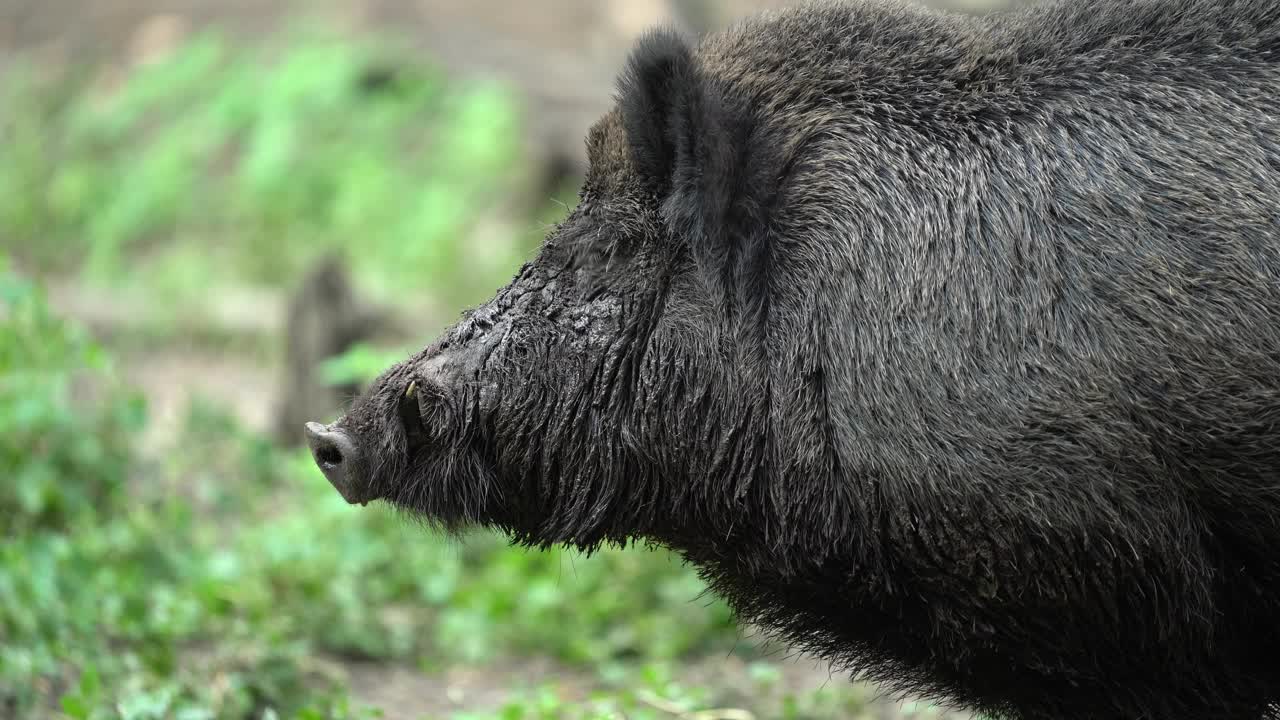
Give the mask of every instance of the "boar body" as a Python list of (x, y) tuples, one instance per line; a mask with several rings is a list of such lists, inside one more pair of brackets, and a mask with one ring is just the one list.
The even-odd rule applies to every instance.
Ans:
[(640, 41), (619, 83), (618, 104), (589, 134), (590, 169), (579, 205), (510, 284), (417, 355), (390, 369), (334, 426), (309, 425), (317, 459), (348, 500), (381, 499), (445, 526), (492, 525), (533, 546), (648, 541), (677, 549), (744, 618), (874, 679), (1008, 718), (1274, 718), (1280, 694), (1280, 162), (1280, 4), (1267, 0), (1098, 0), (972, 19), (883, 4), (818, 4), (758, 18), (694, 44), (656, 31)]

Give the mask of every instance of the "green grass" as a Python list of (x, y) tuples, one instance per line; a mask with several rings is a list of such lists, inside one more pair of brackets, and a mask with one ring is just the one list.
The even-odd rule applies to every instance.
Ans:
[[(500, 86), (490, 83), (451, 84), (438, 71), (385, 40), (375, 43), (338, 42), (323, 32), (307, 31), (281, 38), (274, 51), (240, 49), (213, 33), (198, 37), (161, 61), (136, 69), (114, 84), (93, 73), (39, 72), (20, 64), (0, 77), (0, 135), (8, 152), (0, 172), (0, 246), (37, 269), (82, 272), (90, 282), (109, 284), (145, 278), (150, 290), (180, 299), (200, 299), (203, 288), (229, 283), (278, 284), (293, 279), (309, 260), (328, 249), (344, 249), (363, 280), (386, 293), (427, 288), (439, 295), (477, 299), (497, 286), (528, 249), (530, 238), (508, 238), (471, 253), (471, 232), (484, 215), (521, 190), (520, 109)], [(361, 79), (379, 67), (396, 69), (391, 82), (370, 90)]]

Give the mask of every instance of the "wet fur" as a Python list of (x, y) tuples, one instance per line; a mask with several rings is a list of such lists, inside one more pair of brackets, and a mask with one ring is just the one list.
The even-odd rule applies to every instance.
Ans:
[[(342, 422), (364, 448), (364, 474), (391, 503), (451, 528), (490, 524), (533, 546), (651, 540), (680, 550), (743, 617), (897, 689), (937, 695), (1002, 718), (1265, 718), (1280, 714), (1280, 354), (1280, 4), (1262, 0), (1105, 0), (1064, 4), (981, 20), (883, 4), (817, 5), (759, 18), (693, 46), (666, 32), (642, 40), (620, 82), (619, 105), (588, 137), (592, 165), (580, 205), (511, 283), (420, 354), (388, 371)], [(399, 410), (408, 384), (416, 383), (423, 439), (409, 444)]]

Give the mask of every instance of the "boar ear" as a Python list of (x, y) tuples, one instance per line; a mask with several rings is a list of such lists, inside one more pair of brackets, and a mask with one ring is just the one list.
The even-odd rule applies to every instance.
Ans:
[(649, 187), (663, 194), (670, 190), (676, 159), (687, 139), (679, 136), (687, 130), (682, 121), (696, 81), (693, 52), (686, 40), (673, 29), (651, 30), (639, 39), (619, 80), (619, 107), (634, 163), (640, 176)]
[(620, 109), (635, 165), (643, 180), (662, 198), (664, 218), (675, 233), (688, 241), (696, 262), (715, 284), (732, 283), (732, 278), (756, 265), (762, 256), (764, 217), (777, 188), (782, 159), (768, 150), (779, 146), (776, 138), (766, 137), (767, 130), (746, 90), (721, 81), (704, 71), (687, 42), (674, 31), (654, 31), (642, 38), (633, 52), (620, 82)]

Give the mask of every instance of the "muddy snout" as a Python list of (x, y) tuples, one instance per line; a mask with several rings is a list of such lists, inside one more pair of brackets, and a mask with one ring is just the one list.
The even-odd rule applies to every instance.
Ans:
[(357, 446), (344, 431), (314, 422), (310, 422), (305, 425), (305, 436), (315, 462), (329, 481), (347, 502), (365, 504), (369, 498), (364, 497), (365, 489), (358, 486), (359, 481), (353, 468), (357, 465)]

